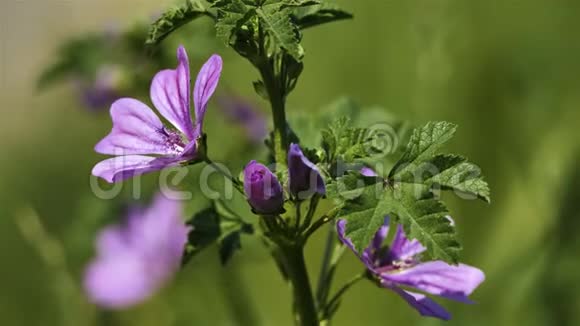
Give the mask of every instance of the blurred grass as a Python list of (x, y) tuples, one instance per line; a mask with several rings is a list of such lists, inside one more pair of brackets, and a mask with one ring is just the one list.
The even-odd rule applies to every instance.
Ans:
[[(577, 199), (579, 193), (577, 167), (580, 148), (578, 127), (580, 99), (580, 46), (577, 35), (580, 25), (580, 3), (571, 0), (485, 1), (434, 0), (344, 1), (339, 2), (355, 13), (355, 19), (307, 31), (303, 44), (307, 52), (305, 72), (289, 101), (292, 110), (308, 112), (323, 106), (342, 94), (350, 95), (365, 106), (377, 104), (416, 124), (435, 119), (455, 122), (461, 126), (451, 148), (480, 164), (492, 188), (492, 205), (449, 199), (465, 246), (464, 261), (482, 268), (487, 274), (487, 280), (474, 295), (475, 307), (445, 302), (455, 316), (450, 325), (578, 324), (578, 241), (563, 241), (564, 232), (577, 232)], [(33, 91), (34, 79), (61, 41), (80, 32), (99, 29), (110, 22), (121, 26), (159, 11), (171, 1), (153, 2), (78, 1), (74, 2), (50, 0), (43, 3), (28, 1), (5, 1), (0, 4), (0, 89), (1, 95), (0, 144), (3, 158), (0, 162), (0, 255), (3, 261), (0, 282), (0, 323), (4, 325), (63, 325), (67, 319), (73, 325), (191, 325), (196, 324), (237, 325), (243, 322), (239, 314), (248, 308), (242, 292), (255, 303), (254, 315), (244, 313), (246, 324), (289, 325), (290, 293), (258, 242), (250, 240), (225, 270), (220, 267), (214, 251), (202, 253), (181, 273), (175, 283), (150, 302), (126, 312), (93, 314), (79, 291), (75, 300), (58, 300), (59, 278), (17, 226), (16, 217), (35, 212), (49, 236), (65, 246), (69, 270), (76, 283), (90, 254), (93, 234), (101, 221), (84, 224), (89, 212), (107, 211), (106, 205), (92, 198), (88, 184), (89, 171), (99, 157), (91, 148), (110, 128), (108, 113), (87, 113), (72, 97), (66, 86), (39, 95)], [(420, 318), (396, 296), (363, 283), (350, 292), (336, 318), (335, 325), (436, 324), (440, 322)], [(250, 84), (258, 75), (241, 59), (232, 59), (225, 64), (223, 84), (255, 100)], [(237, 132), (225, 128), (217, 110), (209, 109), (208, 124), (211, 146), (228, 152), (239, 150), (230, 140)], [(312, 275), (318, 270), (318, 261), (324, 236), (318, 235), (307, 253)], [(346, 256), (336, 279), (345, 280), (361, 268), (352, 254)], [(236, 169), (249, 157), (247, 152), (229, 166)], [(182, 39), (189, 50), (197, 47)], [(144, 178), (149, 185), (155, 178)]]

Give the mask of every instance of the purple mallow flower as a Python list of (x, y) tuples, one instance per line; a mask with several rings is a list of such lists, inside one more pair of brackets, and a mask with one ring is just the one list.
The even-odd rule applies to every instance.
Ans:
[(356, 251), (350, 239), (345, 237), (346, 220), (339, 220), (337, 224), (337, 230), (340, 240), (352, 250), (365, 265), (369, 273), (377, 279), (382, 287), (392, 290), (404, 299), (422, 315), (448, 320), (451, 316), (445, 309), (424, 294), (404, 289), (409, 288), (430, 294), (465, 303), (473, 303), (467, 298), (483, 281), (485, 277), (482, 271), (474, 267), (462, 264), (453, 266), (441, 261), (420, 262), (418, 256), (427, 249), (416, 240), (409, 240), (406, 236), (402, 227), (398, 225), (391, 247), (385, 248), (382, 245), (389, 231), (389, 219), (385, 217), (385, 222), (378, 230), (369, 246), (360, 253)]
[(263, 114), (254, 106), (238, 96), (234, 95), (225, 95), (218, 98), (218, 103), (227, 119), (232, 122), (237, 124), (244, 128), (246, 134), (251, 141), (255, 143), (261, 143), (266, 137), (268, 132), (266, 120)]
[(299, 199), (307, 199), (315, 193), (322, 195), (324, 195), (326, 191), (324, 182), (317, 168), (303, 153), (298, 144), (291, 144), (288, 154), (289, 189), (291, 193)]
[(98, 305), (106, 308), (117, 309), (128, 307), (138, 303), (150, 297), (166, 283), (179, 268), (183, 250), (187, 240), (187, 234), (189, 230), (182, 221), (182, 208), (179, 202), (170, 200), (159, 194), (148, 209), (132, 208), (125, 224), (109, 226), (102, 230), (96, 240), (97, 257), (89, 265), (84, 276), (84, 288), (91, 301)]
[(111, 107), (113, 126), (112, 131), (94, 147), (96, 152), (116, 156), (100, 162), (93, 168), (92, 174), (102, 178), (111, 183), (124, 180), (131, 177), (173, 166), (193, 160), (197, 157), (198, 141), (202, 135), (202, 125), (208, 101), (217, 87), (222, 68), (222, 58), (215, 54), (205, 63), (198, 74), (193, 93), (196, 121), (192, 122), (190, 111), (190, 75), (188, 58), (184, 47), (180, 46), (177, 51), (178, 65), (175, 70), (168, 69), (158, 72), (152, 82), (150, 92), (151, 100), (161, 115), (175, 127), (177, 131), (167, 128), (149, 107), (136, 99), (123, 98), (114, 102)]
[(278, 214), (283, 211), (284, 197), (282, 186), (274, 174), (265, 166), (253, 160), (248, 163), (244, 169), (244, 191), (250, 205), (256, 214), (271, 215)]

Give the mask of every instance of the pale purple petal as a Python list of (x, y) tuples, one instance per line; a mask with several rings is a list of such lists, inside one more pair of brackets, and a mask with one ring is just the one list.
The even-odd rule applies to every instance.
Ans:
[(438, 318), (444, 320), (449, 320), (451, 316), (444, 308), (428, 297), (422, 294), (403, 290), (397, 287), (388, 287), (398, 294), (404, 299), (423, 316), (429, 317), (433, 317)]
[(179, 201), (168, 199), (162, 194), (158, 194), (149, 208), (144, 212), (138, 224), (133, 226), (132, 231), (132, 237), (136, 240), (135, 247), (149, 256), (155, 256), (164, 259), (164, 264), (170, 269), (176, 269), (180, 263), (184, 247), (187, 241), (187, 235), (190, 229), (182, 222), (182, 205)]
[(364, 168), (361, 168), (360, 173), (364, 176), (372, 177), (374, 176), (378, 176), (374, 170), (370, 168), (366, 167), (362, 167)]
[(137, 175), (141, 175), (147, 173), (163, 169), (164, 168), (174, 166), (178, 166), (181, 159), (180, 157), (173, 158), (155, 157), (136, 155), (130, 155), (126, 156), (120, 156), (107, 159), (100, 162), (95, 165), (92, 171), (92, 174), (105, 180), (110, 183), (122, 181)]
[(374, 265), (371, 257), (365, 254), (361, 255), (359, 254), (351, 240), (345, 236), (346, 229), (346, 225), (347, 221), (343, 219), (338, 220), (336, 225), (337, 233), (339, 240), (355, 253), (355, 254), (363, 263), (370, 271), (374, 270)]
[(97, 239), (97, 258), (90, 264), (85, 273), (84, 284), (85, 289), (91, 301), (101, 306), (109, 308), (124, 308), (138, 303), (148, 298), (167, 282), (179, 268), (184, 247), (187, 240), (188, 229), (182, 220), (182, 206), (180, 202), (167, 199), (159, 194), (148, 209), (132, 209), (129, 213), (128, 220), (122, 224), (107, 227), (99, 235)]
[(195, 136), (190, 111), (190, 75), (188, 58), (184, 47), (180, 46), (177, 51), (178, 65), (175, 70), (168, 69), (158, 72), (153, 79), (151, 86), (150, 95), (152, 101), (154, 105), (161, 114), (190, 140), (194, 140)]
[(471, 303), (467, 296), (473, 292), (485, 279), (484, 273), (478, 269), (467, 265), (461, 264), (456, 266), (450, 265), (442, 261), (433, 261), (424, 263), (392, 274), (386, 273), (380, 275), (383, 279), (396, 284), (412, 287), (431, 294), (466, 303)]
[(222, 60), (220, 56), (214, 53), (208, 60), (199, 71), (195, 84), (193, 93), (196, 119), (195, 134), (199, 136), (202, 132), (203, 121), (207, 106), (209, 100), (213, 94), (218, 84), (222, 69)]
[(167, 155), (175, 153), (175, 150), (168, 146), (168, 135), (165, 131), (163, 124), (157, 116), (148, 106), (137, 100), (129, 98), (123, 98), (116, 101), (112, 104), (110, 112), (113, 123), (113, 127), (110, 133), (95, 146), (95, 151), (99, 153), (113, 155), (155, 154)]
[(415, 256), (425, 251), (426, 249), (417, 239), (411, 240), (407, 238), (402, 226), (400, 224), (397, 226), (397, 230), (389, 251), (390, 259), (395, 261), (398, 260), (404, 260), (411, 259)]
[(101, 306), (108, 308), (124, 308), (138, 303), (150, 297), (158, 288), (160, 284), (160, 280), (154, 277), (150, 277), (146, 261), (139, 256), (127, 251), (121, 251), (111, 255), (97, 258), (86, 270), (84, 281), (84, 288), (91, 301)]
[(98, 254), (101, 255), (108, 255), (109, 253), (113, 253), (127, 250), (130, 245), (130, 243), (126, 233), (125, 233), (123, 228), (119, 225), (113, 225), (107, 227), (101, 231), (97, 237), (96, 245)]

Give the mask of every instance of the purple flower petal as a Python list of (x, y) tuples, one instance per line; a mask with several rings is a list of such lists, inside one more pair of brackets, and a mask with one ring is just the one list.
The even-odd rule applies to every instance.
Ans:
[(415, 256), (425, 251), (426, 249), (417, 239), (411, 240), (407, 238), (402, 226), (398, 224), (397, 230), (389, 251), (390, 257), (388, 257), (392, 260), (404, 260), (411, 259)]
[(423, 316), (429, 317), (433, 317), (438, 318), (444, 320), (449, 320), (451, 316), (444, 308), (428, 297), (422, 294), (403, 290), (397, 287), (388, 287), (398, 294), (404, 299)]
[(361, 168), (360, 173), (364, 176), (372, 177), (374, 176), (378, 176), (374, 170), (370, 168), (366, 167), (362, 167), (364, 168)]
[(462, 264), (455, 266), (450, 265), (442, 261), (432, 261), (417, 265), (408, 269), (403, 270), (397, 273), (387, 273), (381, 274), (381, 278), (393, 283), (410, 287), (435, 295), (466, 303), (472, 302), (466, 297), (473, 292), (483, 281), (485, 277), (482, 271), (476, 268)]
[(298, 197), (300, 199), (307, 199), (315, 193), (322, 195), (324, 195), (326, 190), (324, 182), (315, 164), (312, 163), (303, 153), (298, 144), (292, 143), (288, 153), (289, 188), (291, 193)]
[(106, 227), (97, 238), (97, 257), (87, 268), (84, 280), (85, 289), (91, 300), (98, 305), (110, 308), (124, 308), (140, 302), (148, 298), (164, 285), (179, 268), (183, 249), (187, 241), (187, 234), (189, 230), (182, 221), (181, 204), (158, 195), (147, 210), (131, 210), (127, 223)]
[(350, 239), (345, 236), (346, 229), (346, 225), (347, 221), (343, 219), (338, 220), (336, 225), (338, 238), (344, 244), (362, 261), (366, 268), (372, 271), (374, 270), (375, 266), (374, 266), (372, 257), (366, 254), (360, 255), (356, 249), (355, 249), (354, 245)]
[(179, 202), (174, 201), (167, 198), (161, 194), (158, 194), (151, 205), (134, 224), (132, 228), (132, 236), (135, 243), (134, 247), (138, 247), (141, 251), (149, 255), (162, 258), (165, 262), (166, 266), (174, 267), (179, 265), (182, 257), (183, 249), (186, 243), (189, 229), (182, 221), (182, 208)]
[(122, 181), (137, 175), (141, 175), (150, 172), (160, 170), (167, 167), (178, 166), (181, 159), (180, 157), (173, 157), (169, 158), (144, 156), (140, 155), (130, 155), (126, 156), (119, 156), (107, 159), (100, 162), (95, 165), (92, 171), (92, 174), (105, 180), (110, 183)]
[(195, 84), (193, 94), (194, 100), (196, 121), (195, 132), (196, 135), (201, 135), (202, 131), (202, 125), (208, 102), (215, 90), (218, 84), (222, 69), (222, 60), (219, 55), (213, 54), (203, 66), (199, 72)]
[(249, 203), (256, 212), (260, 214), (280, 214), (283, 210), (284, 198), (283, 189), (276, 176), (265, 166), (253, 160), (248, 163), (244, 169), (244, 191)]
[(370, 245), (364, 250), (363, 255), (369, 256), (369, 260), (374, 262), (377, 258), (376, 256), (380, 251), (384, 241), (388, 234), (390, 221), (389, 216), (385, 217), (383, 225), (376, 232)]
[(113, 155), (155, 154), (168, 155), (177, 153), (176, 149), (169, 145), (172, 143), (171, 134), (165, 131), (163, 124), (157, 116), (148, 106), (137, 100), (129, 98), (122, 98), (113, 103), (110, 111), (113, 123), (113, 127), (110, 133), (95, 146), (95, 151), (99, 153)]
[(150, 297), (159, 287), (159, 279), (149, 277), (148, 267), (145, 261), (140, 256), (135, 255), (128, 251), (122, 251), (110, 256), (101, 257), (94, 261), (86, 270), (84, 281), (84, 287), (91, 301), (98, 305), (108, 308), (125, 308), (140, 302)]
[(190, 113), (190, 75), (188, 58), (184, 47), (180, 46), (177, 51), (178, 65), (175, 70), (168, 69), (158, 72), (153, 79), (151, 86), (150, 95), (152, 102), (159, 112), (191, 141), (195, 139), (195, 135)]
[(122, 252), (127, 250), (130, 245), (129, 240), (122, 227), (118, 225), (109, 226), (102, 230), (99, 234), (96, 242), (97, 252)]

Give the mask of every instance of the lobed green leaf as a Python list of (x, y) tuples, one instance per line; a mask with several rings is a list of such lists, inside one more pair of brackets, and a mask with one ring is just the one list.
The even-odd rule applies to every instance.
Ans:
[(327, 23), (353, 18), (352, 14), (343, 10), (335, 4), (324, 3), (319, 5), (300, 9), (294, 12), (293, 16), (298, 26), (302, 29), (304, 29)]
[(202, 16), (210, 15), (204, 5), (198, 0), (186, 0), (185, 3), (180, 6), (172, 8), (163, 13), (150, 27), (147, 39), (145, 43), (148, 45), (158, 44), (176, 30), (182, 26)]

